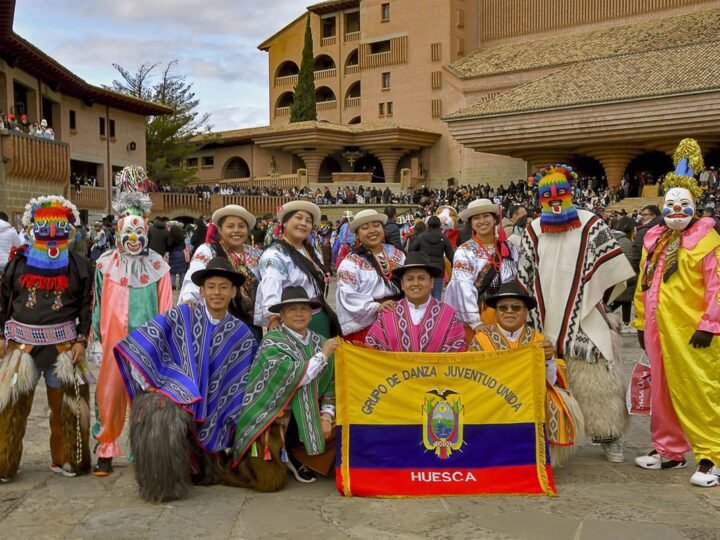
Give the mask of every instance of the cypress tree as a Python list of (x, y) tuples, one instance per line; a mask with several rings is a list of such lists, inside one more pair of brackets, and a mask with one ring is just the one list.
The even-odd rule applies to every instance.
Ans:
[(290, 123), (297, 122), (308, 121), (317, 119), (313, 66), (313, 44), (310, 23), (310, 16), (308, 15), (306, 24), (304, 44), (302, 55), (302, 59), (297, 84), (294, 89), (294, 101), (291, 107), (291, 111)]

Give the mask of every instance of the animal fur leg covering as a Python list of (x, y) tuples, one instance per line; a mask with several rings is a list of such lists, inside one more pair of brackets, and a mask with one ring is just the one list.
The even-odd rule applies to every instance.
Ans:
[(628, 424), (628, 417), (625, 399), (625, 387), (622, 379), (621, 364), (619, 358), (611, 363), (601, 357), (596, 363), (589, 363), (582, 360), (570, 357), (566, 357), (568, 372), (569, 386), (581, 409), (585, 422), (585, 431), (588, 436), (600, 438), (618, 438), (622, 436)]
[[(76, 370), (69, 352), (64, 352), (59, 355), (56, 365), (55, 373), (61, 383), (62, 399), (59, 413), (62, 428), (62, 454), (64, 458), (60, 464), (70, 464), (77, 474), (87, 473), (91, 466), (91, 456), (89, 446), (90, 411), (89, 402), (89, 386), (83, 383), (79, 386), (79, 412), (75, 385)], [(80, 415), (80, 428), (81, 450), (79, 456), (77, 449), (77, 417), (78, 411)], [(51, 411), (51, 414), (56, 414), (56, 411)]]
[(257, 443), (259, 452), (257, 457), (252, 457), (249, 450), (236, 467), (232, 467), (232, 457), (219, 456), (216, 462), (216, 474), (224, 484), (236, 487), (242, 487), (261, 492), (272, 492), (279, 491), (287, 485), (288, 479), (288, 468), (281, 460), (282, 440), (280, 434), (281, 425), (273, 424), (270, 428), (269, 445), (272, 458), (269, 462), (263, 459), (263, 436), (259, 437)]
[(135, 459), (135, 475), (141, 496), (144, 500), (152, 502), (163, 502), (179, 499), (185, 496), (191, 484), (190, 473), (190, 451), (188, 433), (192, 426), (191, 416), (168, 398), (159, 393), (153, 392), (137, 396), (132, 402), (130, 428), (130, 446)]
[(581, 407), (574, 395), (562, 388), (557, 388), (557, 391), (563, 396), (563, 400), (575, 427), (575, 438), (573, 446), (566, 446), (550, 445), (550, 449), (551, 463), (553, 468), (558, 468), (564, 466), (574, 454), (577, 448), (582, 442), (585, 435), (585, 422)]
[(0, 364), (0, 477), (11, 479), (15, 476), (20, 464), (23, 448), (23, 440), (26, 429), (27, 419), (30, 413), (38, 377), (32, 357), (17, 348), (7, 354)]

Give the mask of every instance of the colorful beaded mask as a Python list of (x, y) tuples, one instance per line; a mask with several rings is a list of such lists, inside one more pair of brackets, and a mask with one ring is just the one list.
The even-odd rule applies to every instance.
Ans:
[(564, 232), (580, 226), (577, 210), (572, 200), (572, 182), (577, 176), (568, 165), (556, 165), (555, 167), (549, 166), (541, 170), (535, 175), (534, 180), (538, 186), (538, 194), (542, 209), (540, 220), (542, 232), (555, 233)]

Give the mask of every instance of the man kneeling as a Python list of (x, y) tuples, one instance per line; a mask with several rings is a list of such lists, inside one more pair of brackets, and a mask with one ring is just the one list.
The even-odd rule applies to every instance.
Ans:
[[(191, 483), (209, 484), (223, 482), (232, 476), (228, 449), (243, 400), (246, 378), (258, 345), (248, 327), (227, 311), (245, 277), (236, 273), (227, 259), (217, 257), (209, 263), (206, 269), (195, 273), (191, 278), (199, 287), (204, 302), (194, 306), (180, 305), (155, 318), (131, 333), (115, 347), (115, 356), (132, 402), (130, 426), (130, 444), (135, 460), (135, 474), (143, 499), (155, 502), (174, 500), (185, 495)], [(236, 481), (229, 481), (234, 485), (241, 485)]]
[(555, 467), (561, 467), (571, 456), (575, 445), (584, 433), (584, 419), (580, 408), (575, 398), (569, 393), (565, 364), (561, 359), (555, 359), (552, 344), (541, 334), (526, 324), (529, 310), (537, 306), (536, 300), (527, 294), (524, 288), (515, 281), (501, 285), (496, 295), (486, 300), (489, 306), (497, 310), (497, 323), (480, 328), (469, 348), (472, 351), (509, 350), (530, 344), (537, 344), (545, 350), (547, 391), (546, 410), (547, 437), (550, 443), (551, 464)]
[(328, 340), (308, 329), (312, 316), (312, 310), (321, 306), (310, 300), (303, 287), (287, 287), (283, 292), (280, 303), (270, 307), (269, 311), (280, 315), (282, 326), (265, 334), (249, 375), (242, 412), (237, 424), (234, 453), (239, 462), (238, 475), (245, 477), (257, 476), (257, 472), (266, 473), (274, 472), (273, 476), (268, 475), (253, 487), (265, 491), (283, 488), (287, 479), (287, 468), (301, 482), (308, 483), (316, 480), (315, 472), (327, 475), (334, 464), (335, 455), (334, 434), (335, 405), (333, 355), (338, 343), (333, 339)]

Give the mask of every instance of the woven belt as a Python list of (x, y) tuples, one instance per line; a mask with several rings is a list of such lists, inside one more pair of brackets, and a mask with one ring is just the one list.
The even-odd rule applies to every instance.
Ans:
[(65, 343), (77, 339), (77, 333), (76, 325), (74, 321), (53, 325), (27, 325), (11, 319), (5, 323), (5, 339), (32, 345), (49, 345)]

